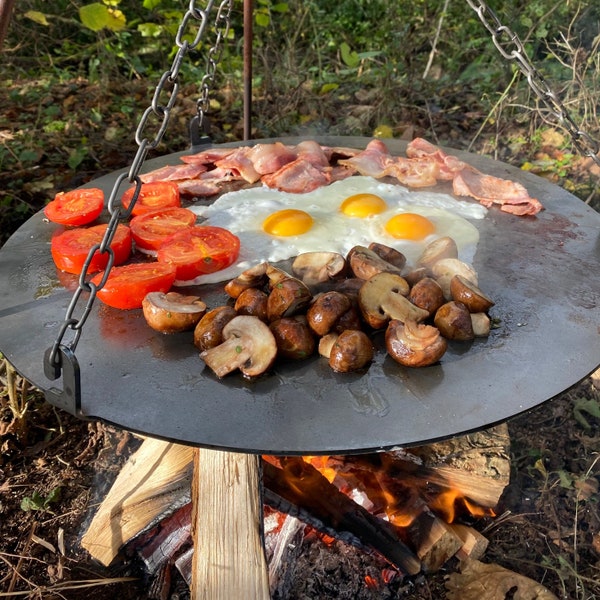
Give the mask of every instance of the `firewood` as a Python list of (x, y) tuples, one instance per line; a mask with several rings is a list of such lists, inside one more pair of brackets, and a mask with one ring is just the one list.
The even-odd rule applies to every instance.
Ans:
[(82, 547), (88, 551), (90, 555), (106, 566), (112, 562), (123, 545), (170, 510), (189, 502), (192, 473), (192, 448), (159, 440), (147, 438), (123, 467), (108, 494), (101, 504), (82, 540)]
[(266, 600), (270, 597), (267, 565), (260, 534), (262, 526), (262, 504), (259, 484), (260, 480), (259, 456), (203, 449), (194, 449), (194, 476), (192, 494), (194, 508), (192, 516), (192, 536), (194, 540), (194, 551), (192, 567), (191, 599), (196, 600), (230, 600), (236, 598), (251, 598), (257, 600)]
[(439, 518), (425, 506), (420, 514), (416, 516), (408, 527), (406, 534), (421, 561), (424, 572), (436, 572), (461, 548), (462, 542), (459, 536), (455, 534), (448, 524)]
[(297, 516), (301, 519), (308, 512), (317, 528), (327, 527), (334, 531), (334, 536), (344, 540), (344, 533), (350, 534), (345, 538), (350, 543), (360, 540), (362, 546), (377, 552), (406, 574), (414, 575), (420, 571), (421, 565), (411, 550), (403, 543), (394, 527), (387, 522), (374, 516), (341, 492), (313, 467), (299, 458), (286, 458), (282, 460), (283, 470), (265, 461), (263, 467), (265, 490), (265, 501), (270, 504), (277, 501), (278, 497), (286, 500), (293, 505), (302, 509)]
[(462, 561), (468, 558), (478, 560), (482, 558), (488, 546), (489, 541), (485, 536), (475, 529), (466, 525), (458, 523), (454, 523), (449, 526), (455, 534), (459, 536), (463, 544), (456, 554), (456, 557)]

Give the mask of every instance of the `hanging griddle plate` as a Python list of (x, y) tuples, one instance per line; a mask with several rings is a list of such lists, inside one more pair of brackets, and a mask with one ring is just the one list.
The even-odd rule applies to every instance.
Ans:
[[(453, 343), (439, 365), (421, 369), (402, 368), (381, 351), (366, 374), (335, 374), (321, 358), (277, 366), (273, 373), (252, 383), (235, 374), (220, 381), (201, 363), (189, 333), (166, 336), (154, 332), (147, 326), (140, 311), (118, 311), (96, 302), (76, 350), (81, 373), (81, 411), (86, 417), (103, 420), (131, 430), (192, 445), (270, 454), (355, 453), (425, 443), (496, 424), (558, 395), (591, 373), (600, 364), (599, 305), (600, 296), (599, 257), (600, 215), (572, 195), (541, 178), (484, 157), (453, 152), (481, 171), (521, 182), (547, 209), (534, 218), (520, 218), (492, 209), (478, 225), (480, 239), (474, 265), (479, 274), (481, 288), (497, 302), (490, 314), (501, 322), (488, 339), (468, 344)], [(45, 391), (61, 385), (44, 377), (43, 352), (53, 344), (73, 294), (62, 285), (50, 255), (50, 239), (55, 227), (39, 213), (22, 226), (0, 250), (0, 350), (24, 377)], [(326, 146), (365, 147), (367, 138), (318, 138)], [(145, 171), (179, 162), (180, 153), (148, 161)], [(89, 183), (109, 193), (118, 174), (111, 174)], [(405, 143), (389, 140), (390, 152), (404, 154)]]

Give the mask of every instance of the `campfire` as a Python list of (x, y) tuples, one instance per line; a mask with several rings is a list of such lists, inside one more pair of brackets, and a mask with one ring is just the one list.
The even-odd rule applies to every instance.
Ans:
[[(266, 557), (270, 592), (281, 591), (288, 549), (303, 539), (316, 536), (327, 543), (337, 541), (378, 557), (382, 568), (378, 575), (364, 573), (365, 585), (374, 587), (399, 579), (439, 570), (452, 559), (480, 559), (484, 554), (489, 542), (473, 525), (479, 517), (492, 517), (501, 495), (509, 480), (508, 435), (506, 426), (502, 425), (482, 432), (420, 447), (360, 455), (336, 456), (262, 456), (262, 511), (247, 518), (260, 518), (264, 534), (259, 542)], [(82, 539), (82, 546), (102, 564), (109, 565), (123, 556), (138, 556), (154, 581), (154, 598), (168, 598), (173, 568), (191, 585), (195, 568), (193, 548), (202, 548), (208, 534), (201, 504), (193, 510), (194, 449), (188, 447), (148, 438), (126, 464), (97, 511)], [(229, 544), (236, 544), (235, 534), (225, 532), (229, 509), (224, 506), (220, 524)]]

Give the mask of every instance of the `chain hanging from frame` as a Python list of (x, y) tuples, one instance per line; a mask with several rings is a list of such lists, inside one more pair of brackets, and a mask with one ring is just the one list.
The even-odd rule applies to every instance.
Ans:
[(484, 0), (466, 0), (490, 34), (493, 42), (503, 58), (516, 64), (527, 80), (530, 87), (539, 99), (544, 103), (560, 125), (564, 127), (569, 134), (575, 148), (580, 154), (593, 160), (597, 166), (600, 166), (600, 144), (578, 126), (565, 106), (556, 93), (552, 90), (539, 71), (532, 63), (526, 53), (523, 43), (519, 38), (508, 26), (504, 25)]
[[(122, 174), (116, 179), (107, 202), (110, 218), (107, 229), (101, 242), (90, 249), (71, 300), (53, 346), (47, 349), (44, 358), (45, 375), (51, 380), (56, 380), (63, 374), (63, 391), (53, 389), (47, 393), (49, 402), (77, 414), (80, 400), (79, 377), (79, 367), (74, 353), (82, 332), (83, 327), (91, 311), (98, 291), (105, 285), (114, 263), (114, 252), (110, 246), (120, 220), (129, 218), (141, 191), (142, 183), (139, 175), (149, 151), (157, 148), (166, 132), (179, 90), (179, 78), (181, 65), (188, 54), (199, 46), (205, 35), (210, 22), (209, 18), (215, 4), (214, 0), (208, 0), (204, 9), (197, 8), (195, 0), (190, 0), (188, 7), (181, 20), (175, 38), (178, 49), (170, 68), (163, 73), (154, 91), (151, 103), (140, 117), (134, 137), (138, 147), (128, 171)], [(214, 20), (215, 41), (208, 51), (205, 75), (200, 82), (200, 95), (196, 105), (197, 113), (190, 125), (192, 144), (201, 140), (201, 131), (206, 130), (205, 116), (209, 105), (209, 95), (212, 89), (224, 42), (230, 29), (233, 0), (220, 0)], [(108, 254), (108, 262), (101, 281), (97, 284), (88, 281), (90, 264), (95, 252)], [(122, 204), (120, 188), (126, 182), (136, 187), (130, 204), (125, 211)], [(81, 296), (85, 293), (89, 294), (79, 317), (75, 316), (77, 307), (84, 302)], [(148, 134), (153, 119), (156, 123), (154, 137)], [(63, 341), (68, 330), (73, 332), (71, 341), (67, 343)]]

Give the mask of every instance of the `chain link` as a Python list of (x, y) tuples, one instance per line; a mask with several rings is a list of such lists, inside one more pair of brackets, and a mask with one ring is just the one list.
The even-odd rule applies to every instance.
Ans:
[(531, 62), (527, 55), (523, 44), (519, 38), (510, 28), (503, 24), (484, 0), (466, 0), (469, 5), (475, 12), (492, 37), (493, 43), (504, 58), (510, 61), (514, 61), (526, 78), (529, 85), (538, 98), (542, 100), (549, 110), (559, 123), (569, 133), (574, 146), (581, 155), (591, 158), (600, 167), (600, 144), (578, 126), (562, 102), (556, 94), (549, 86), (541, 74)]
[[(48, 373), (53, 373), (58, 379), (61, 369), (61, 345), (74, 352), (80, 338), (83, 327), (90, 313), (98, 292), (106, 283), (114, 262), (114, 254), (110, 246), (120, 220), (129, 218), (141, 191), (142, 183), (139, 175), (149, 151), (155, 149), (160, 143), (168, 126), (172, 110), (178, 94), (180, 69), (183, 61), (190, 51), (197, 48), (204, 36), (214, 4), (213, 0), (208, 0), (204, 9), (197, 8), (195, 0), (190, 0), (188, 8), (180, 23), (175, 39), (178, 50), (169, 69), (163, 73), (154, 91), (152, 101), (139, 120), (135, 133), (135, 138), (138, 148), (127, 173), (120, 174), (114, 183), (107, 202), (107, 208), (111, 217), (102, 241), (91, 249), (84, 264), (77, 287), (71, 300), (53, 346), (47, 352), (45, 358)], [(222, 51), (222, 42), (228, 36), (233, 0), (222, 0), (215, 17), (216, 42), (208, 51), (207, 69), (200, 86), (201, 96), (197, 103), (200, 123), (209, 105), (209, 95)], [(95, 252), (108, 255), (108, 262), (100, 282), (96, 284), (90, 282), (89, 267)], [(121, 187), (125, 182), (136, 187), (127, 210), (123, 207)], [(84, 292), (89, 294), (79, 317), (75, 316)], [(67, 345), (63, 341), (68, 330), (74, 332), (71, 340)]]

